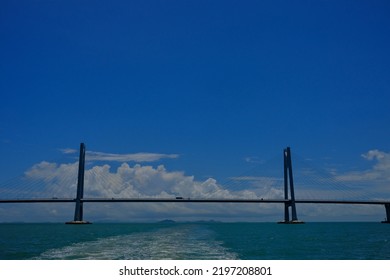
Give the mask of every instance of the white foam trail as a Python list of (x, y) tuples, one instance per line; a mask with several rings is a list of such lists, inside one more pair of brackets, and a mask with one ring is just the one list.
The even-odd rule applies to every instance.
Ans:
[(40, 255), (38, 259), (103, 259), (107, 260), (128, 259), (144, 260), (151, 259), (200, 259), (204, 260), (211, 259), (238, 259), (237, 255), (222, 246), (222, 243), (212, 238), (212, 232), (200, 225), (182, 225), (163, 229), (152, 232), (148, 232), (102, 238), (94, 241), (76, 243), (62, 248), (48, 250)]

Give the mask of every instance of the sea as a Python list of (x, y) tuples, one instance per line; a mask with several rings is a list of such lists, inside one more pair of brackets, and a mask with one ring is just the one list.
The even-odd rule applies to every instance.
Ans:
[(257, 260), (261, 259), (272, 260), (386, 260), (390, 259), (390, 224), (385, 224), (370, 222), (329, 222), (297, 224), (259, 223), (181, 222), (171, 222), (167, 223), (98, 223), (86, 225), (69, 225), (57, 223), (46, 223), (38, 224), (20, 223), (16, 224), (8, 223), (0, 224), (0, 260), (6, 260), (115, 260)]

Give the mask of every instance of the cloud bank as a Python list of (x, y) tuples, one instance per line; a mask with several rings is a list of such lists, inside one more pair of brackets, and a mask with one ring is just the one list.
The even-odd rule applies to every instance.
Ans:
[[(200, 181), (193, 176), (186, 175), (183, 171), (170, 171), (163, 165), (154, 166), (137, 163), (132, 165), (126, 162), (121, 163), (115, 170), (109, 163), (98, 165), (94, 161), (121, 161), (126, 159), (130, 161), (152, 161), (164, 158), (174, 158), (178, 155), (153, 154), (145, 153), (122, 155), (92, 152), (89, 163), (85, 172), (85, 188), (84, 197), (89, 198), (173, 198), (177, 196), (194, 199), (221, 198), (232, 199), (279, 198), (283, 197), (283, 183), (281, 178), (251, 176), (231, 177), (232, 185), (222, 185), (212, 178)], [(220, 204), (162, 203), (151, 204), (135, 203), (86, 203), (85, 208), (85, 218), (94, 221), (138, 221), (167, 219), (186, 220), (207, 219), (257, 221), (276, 221), (282, 219), (283, 213), (283, 205), (277, 204)], [(63, 164), (44, 161), (33, 166), (25, 172), (25, 180), (31, 182), (26, 193), (30, 196), (35, 193), (35, 197), (58, 198), (74, 198), (76, 194), (78, 162)], [(3, 221), (66, 221), (72, 219), (74, 208), (73, 204), (43, 204), (33, 205), (0, 205), (0, 216)], [(340, 182), (369, 182), (373, 189), (378, 183), (388, 192), (388, 184), (390, 180), (390, 154), (377, 150), (372, 150), (362, 155), (364, 159), (373, 162), (372, 167), (366, 170), (342, 173), (334, 172), (332, 181)], [(377, 215), (382, 219), (385, 211), (380, 207), (375, 206), (311, 205), (299, 205), (298, 214), (299, 218), (320, 219), (323, 215), (336, 221), (343, 215), (353, 215), (359, 220)], [(328, 189), (318, 189), (314, 193), (315, 197), (325, 197), (330, 194)], [(296, 191), (296, 197), (306, 187), (301, 185)], [(72, 154), (78, 151), (67, 151)]]
[[(97, 165), (89, 165), (85, 171), (84, 198), (174, 198), (178, 196), (185, 198), (200, 199), (215, 198), (223, 199), (242, 198), (253, 199), (273, 195), (279, 192), (271, 186), (265, 189), (237, 190), (230, 190), (218, 184), (212, 177), (202, 181), (195, 180), (194, 176), (189, 176), (181, 171), (169, 171), (162, 165), (155, 166), (147, 165), (122, 163), (118, 168), (113, 169), (109, 164)], [(85, 218), (96, 221), (126, 221), (172, 219), (179, 220), (207, 220), (211, 219), (226, 220), (238, 220), (242, 219), (247, 221), (253, 219), (259, 220), (259, 208), (262, 217), (275, 216), (275, 210), (282, 207), (278, 205), (231, 204), (193, 203), (98, 203), (85, 203)], [(25, 180), (32, 182), (30, 186), (36, 190), (34, 197), (54, 198), (72, 198), (76, 197), (78, 162), (67, 164), (58, 164), (44, 161), (35, 165), (25, 172)], [(22, 218), (28, 220), (30, 215), (34, 220), (41, 214), (43, 220), (71, 220), (74, 211), (69, 209), (69, 205), (43, 204), (41, 206), (27, 205), (28, 210)], [(11, 210), (7, 210), (8, 217), (13, 215)]]
[[(122, 163), (117, 169), (112, 171), (110, 165), (106, 164), (93, 166), (85, 171), (85, 188), (84, 197), (113, 198), (166, 198), (180, 196), (188, 198), (259, 198), (259, 195), (254, 191), (245, 190), (233, 191), (227, 189), (218, 184), (216, 180), (212, 178), (202, 181), (196, 181), (194, 176), (189, 176), (180, 171), (168, 171), (163, 164), (156, 167), (148, 165), (143, 166), (139, 164), (131, 166), (127, 163)], [(40, 180), (46, 182), (46, 190), (50, 190), (50, 195), (57, 197), (74, 197), (76, 192), (77, 163), (59, 165), (55, 163), (44, 162), (35, 165), (25, 173), (27, 179)], [(73, 178), (73, 183), (69, 184), (69, 178)]]

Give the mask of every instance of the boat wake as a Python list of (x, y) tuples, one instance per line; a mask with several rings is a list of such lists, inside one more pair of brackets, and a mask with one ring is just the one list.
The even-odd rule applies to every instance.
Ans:
[(213, 232), (202, 225), (180, 225), (172, 227), (160, 229), (150, 232), (137, 233), (126, 235), (115, 236), (84, 242), (75, 243), (71, 245), (55, 249), (51, 249), (41, 254), (37, 259), (59, 259), (63, 260), (70, 259), (94, 259), (116, 260), (125, 259), (141, 260), (182, 259), (188, 260), (193, 259), (199, 259), (203, 260), (212, 259), (237, 259), (238, 256), (223, 246), (222, 242), (218, 241), (213, 238)]

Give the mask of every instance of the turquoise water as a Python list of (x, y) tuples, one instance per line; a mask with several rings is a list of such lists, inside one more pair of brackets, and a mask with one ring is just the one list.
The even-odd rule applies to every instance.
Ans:
[(203, 260), (216, 259), (267, 259), (288, 260), (292, 259), (305, 260), (309, 259), (322, 260), (348, 259), (352, 260), (361, 259), (390, 259), (390, 225), (378, 223), (310, 223), (299, 225), (287, 225), (271, 223), (178, 223), (168, 224), (156, 223), (130, 224), (103, 224), (81, 225), (49, 224), (0, 224), (0, 259), (14, 260), (19, 259), (102, 259), (110, 260), (121, 259), (199, 259)]

